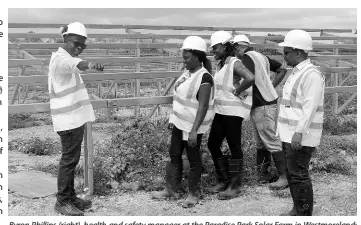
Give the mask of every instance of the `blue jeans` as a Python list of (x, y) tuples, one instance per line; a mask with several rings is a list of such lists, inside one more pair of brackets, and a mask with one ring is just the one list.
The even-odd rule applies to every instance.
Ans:
[(311, 179), (309, 175), (309, 165), (311, 158), (312, 154), (316, 147), (310, 147), (304, 146), (299, 150), (293, 150), (291, 144), (289, 143), (282, 142), (283, 149), (285, 150), (286, 168), (286, 173), (288, 181), (290, 187), (290, 191), (293, 199), (294, 205), (297, 211), (297, 215), (305, 215), (311, 216), (313, 209), (313, 189)]
[(74, 186), (75, 168), (78, 163), (80, 159), (81, 149), (81, 145), (83, 140), (84, 130), (84, 124), (83, 126), (69, 130), (61, 131), (57, 132), (60, 137), (61, 141), (62, 149), (62, 155), (60, 161), (57, 181), (58, 191), (56, 195), (57, 199), (59, 203), (64, 204), (72, 198), (76, 196)]
[(256, 144), (256, 149), (266, 149), (272, 153), (274, 152), (278, 152), (282, 151), (282, 143), (280, 139), (276, 134), (275, 125), (275, 120), (277, 113), (277, 104), (268, 105), (257, 107), (251, 110), (251, 120), (254, 130), (254, 137)]

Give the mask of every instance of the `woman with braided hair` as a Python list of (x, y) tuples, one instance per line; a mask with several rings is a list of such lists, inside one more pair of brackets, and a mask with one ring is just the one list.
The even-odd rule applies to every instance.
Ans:
[[(243, 153), (241, 147), (241, 137), (242, 121), (249, 116), (252, 104), (252, 85), (254, 81), (254, 77), (238, 58), (234, 57), (233, 47), (231, 43), (232, 35), (225, 31), (217, 31), (211, 37), (211, 46), (215, 59), (219, 61), (217, 71), (214, 78), (216, 88), (215, 101), (215, 116), (212, 124), (208, 142), (208, 147), (211, 153), (215, 167), (218, 181), (217, 185), (208, 190), (213, 193), (219, 193), (217, 198), (224, 200), (236, 197), (240, 191), (241, 181), (241, 175), (243, 164)], [(221, 148), (222, 142), (226, 138), (232, 155), (229, 159), (223, 155)]]

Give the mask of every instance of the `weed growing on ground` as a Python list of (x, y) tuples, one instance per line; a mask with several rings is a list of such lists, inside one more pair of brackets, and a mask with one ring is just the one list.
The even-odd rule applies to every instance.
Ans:
[(58, 153), (61, 151), (60, 144), (59, 142), (53, 139), (48, 137), (44, 139), (42, 139), (38, 137), (31, 137), (31, 139), (14, 139), (8, 143), (10, 152), (15, 150), (20, 151), (26, 154), (36, 155), (40, 156), (45, 155), (50, 155)]

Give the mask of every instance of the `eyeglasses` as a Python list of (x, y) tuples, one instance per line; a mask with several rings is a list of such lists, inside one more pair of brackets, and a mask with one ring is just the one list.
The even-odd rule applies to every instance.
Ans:
[(87, 47), (88, 46), (84, 43), (78, 42), (80, 41), (76, 41), (68, 40), (73, 43), (74, 47), (77, 48), (81, 47), (82, 49), (86, 49)]
[(286, 55), (291, 52), (293, 51), (297, 51), (300, 49), (293, 49), (295, 48), (289, 50), (285, 50), (284, 49), (283, 54)]

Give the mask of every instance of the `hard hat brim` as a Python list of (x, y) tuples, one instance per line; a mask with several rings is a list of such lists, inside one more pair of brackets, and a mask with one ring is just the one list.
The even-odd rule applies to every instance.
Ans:
[(194, 50), (201, 51), (206, 53), (207, 51), (206, 50), (202, 50), (190, 48), (180, 48), (180, 50)]
[(284, 47), (289, 47), (298, 49), (303, 50), (309, 51), (313, 50), (312, 46), (311, 48), (304, 48), (306, 49), (299, 48), (293, 45), (290, 45), (285, 42), (282, 42), (278, 44), (279, 46)]

